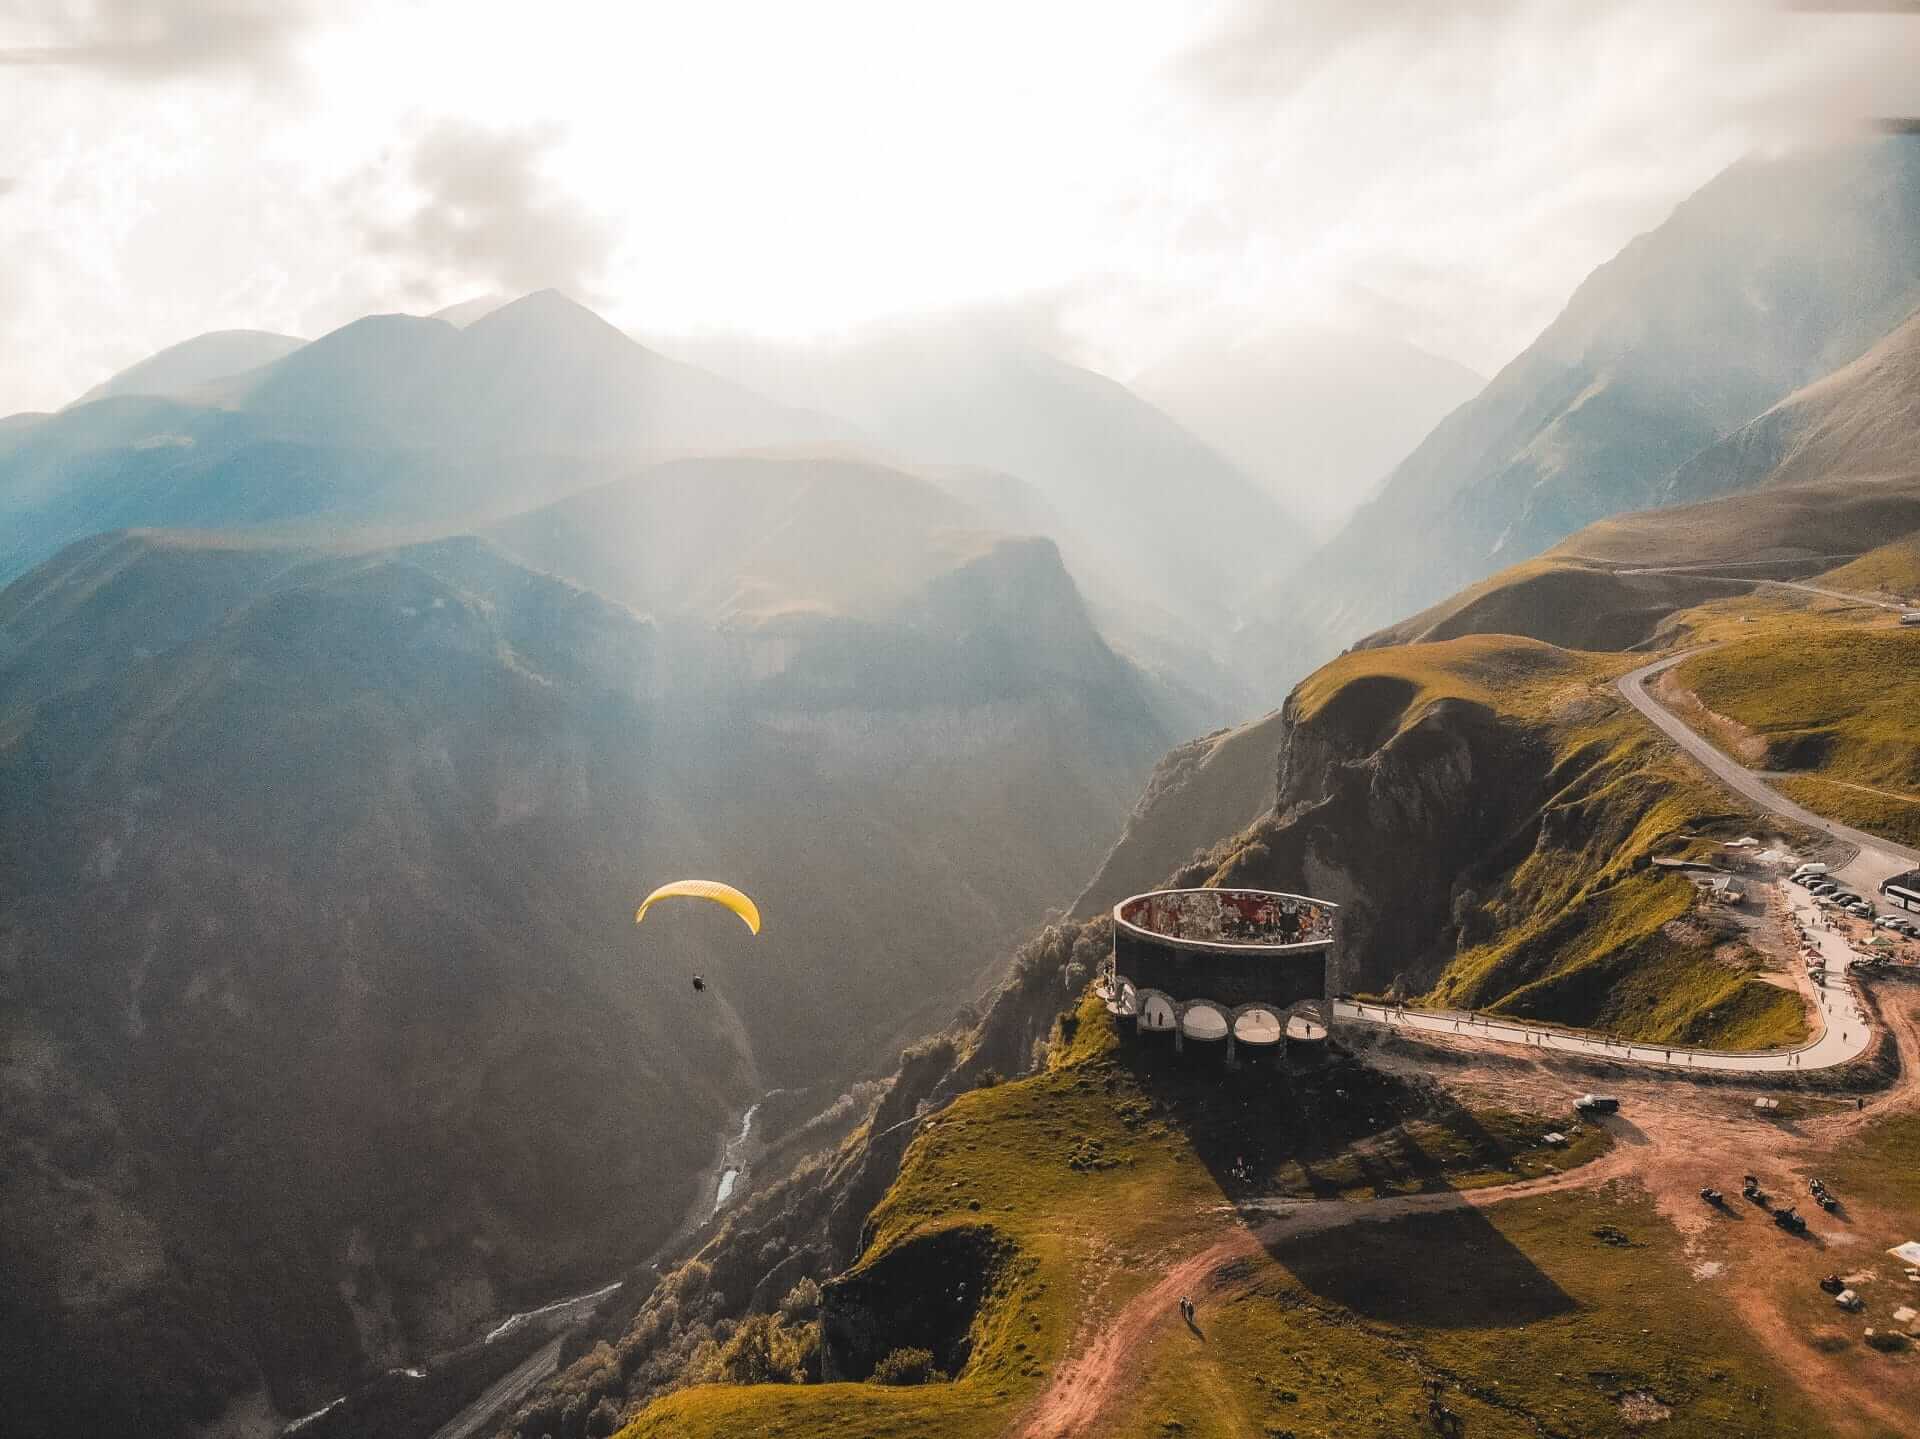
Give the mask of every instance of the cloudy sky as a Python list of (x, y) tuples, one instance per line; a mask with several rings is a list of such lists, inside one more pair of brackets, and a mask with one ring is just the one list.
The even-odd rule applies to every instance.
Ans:
[(1299, 326), (1339, 324), (1397, 335), (1489, 374), (1546, 324), (1584, 274), (1742, 152), (1804, 142), (1876, 115), (1920, 114), (1920, 14), (1786, 10), (1771, 4), (1246, 0), (973, 0), (965, 6), (902, 0), (496, 5), (479, 0), (0, 0), (0, 412), (55, 406), (152, 349), (210, 328), (261, 327), (312, 336), (369, 310), (425, 310), (481, 292), (561, 286), (632, 329), (824, 335), (919, 311), (1008, 306), (1043, 315), (1084, 357), (1124, 374), (1184, 345), (1248, 342)]

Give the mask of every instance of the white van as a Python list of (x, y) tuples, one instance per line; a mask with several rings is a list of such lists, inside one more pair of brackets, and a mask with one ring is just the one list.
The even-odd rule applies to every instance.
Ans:
[(1829, 873), (1829, 866), (1824, 863), (1807, 863), (1799, 866), (1793, 872), (1793, 878), (1802, 879)]

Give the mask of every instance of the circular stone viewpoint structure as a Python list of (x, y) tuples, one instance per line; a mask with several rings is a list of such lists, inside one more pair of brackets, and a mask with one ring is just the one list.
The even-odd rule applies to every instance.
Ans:
[(1177, 1049), (1187, 1040), (1224, 1041), (1231, 1060), (1236, 1045), (1324, 1047), (1333, 1019), (1329, 972), (1336, 934), (1337, 904), (1307, 897), (1260, 890), (1205, 888), (1155, 891), (1130, 897), (1115, 906), (1112, 963), (1102, 985), (1110, 1013), (1133, 1017), (1139, 1032), (1173, 1032)]

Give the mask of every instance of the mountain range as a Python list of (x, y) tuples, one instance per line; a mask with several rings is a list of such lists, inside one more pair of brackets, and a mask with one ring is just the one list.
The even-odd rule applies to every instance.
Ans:
[[(644, 1266), (714, 1211), (713, 1170), (747, 1107), (775, 1092), (795, 1133), (816, 1108), (857, 1123), (853, 1092), (931, 1030), (899, 1072), (934, 1074), (918, 1097), (1027, 1068), (1085, 975), (1108, 904), (1166, 879), (1310, 889), (1346, 904), (1350, 984), (1433, 991), (1555, 1021), (1728, 1042), (1792, 1027), (1784, 994), (1670, 925), (1675, 894), (1650, 859), (1727, 816), (1607, 694), (1612, 676), (1740, 584), (1698, 568), (1760, 562), (1807, 577), (1919, 528), (1920, 137), (1738, 164), (1592, 276), (1538, 341), (1489, 383), (1398, 350), (1361, 351), (1342, 402), (1397, 406), (1361, 444), (1290, 447), (1312, 387), (1278, 363), (1143, 377), (1139, 391), (992, 328), (929, 324), (843, 345), (641, 344), (558, 293), (356, 321), (316, 340), (224, 331), (165, 350), (56, 412), (0, 421), (0, 1154), (0, 1352), (49, 1355), (37, 1368), (0, 1370), (25, 1432), (266, 1433), (360, 1382), (475, 1339), (503, 1314)], [(899, 1156), (870, 1133), (850, 1161), (808, 1171), (843, 1263)], [(653, 882), (723, 874), (761, 901), (765, 932), (689, 908), (627, 918)], [(1304, 470), (1354, 486), (1385, 482), (1323, 548), (1293, 487)], [(763, 1238), (726, 1261), (754, 1294), (788, 1261)], [(976, 1031), (1018, 937), (1071, 914), (1032, 940)]]
[(1596, 518), (1709, 493), (1707, 474), (1682, 469), (1792, 393), (1861, 356), (1903, 322), (1920, 302), (1920, 137), (1902, 135), (1743, 161), (1723, 173), (1583, 282), (1559, 317), (1473, 399), (1444, 419), (1311, 561), (1276, 579), (1250, 607), (1246, 638), (1276, 682), (1288, 682), (1351, 642), (1508, 564), (1530, 557)]
[(1285, 508), (1326, 536), (1376, 492), (1392, 470), (1451, 411), (1475, 396), (1487, 384), (1484, 376), (1404, 342), (1367, 333), (1321, 328), (1275, 334), (1227, 348), (1197, 347), (1175, 351), (1130, 380), (1130, 387), (1168, 413), (1265, 486)]
[[(211, 536), (146, 533), (86, 540), (0, 594), (0, 936), (11, 1064), (5, 1068), (8, 1260), (44, 1352), (62, 1357), (20, 1412), (59, 1413), (83, 1430), (140, 1418), (151, 1433), (214, 1418), (234, 1392), (263, 1383), (274, 1410), (305, 1413), (364, 1370), (450, 1347), (505, 1311), (643, 1256), (679, 1226), (736, 1115), (768, 1088), (836, 1090), (975, 995), (1023, 919), (1071, 896), (1167, 736), (1136, 673), (1103, 645), (1048, 541), (990, 538), (860, 616), (805, 612), (769, 629), (652, 619), (469, 539), (337, 555)], [(758, 898), (769, 924), (755, 943), (727, 916), (667, 911), (632, 929), (633, 902), (656, 882), (686, 874), (725, 874)], [(117, 1351), (112, 1382), (80, 1378)]]

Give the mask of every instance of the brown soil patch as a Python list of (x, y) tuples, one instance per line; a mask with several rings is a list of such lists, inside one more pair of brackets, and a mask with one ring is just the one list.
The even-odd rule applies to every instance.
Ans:
[(1677, 666), (1656, 676), (1647, 687), (1662, 704), (1686, 722), (1692, 728), (1708, 737), (1719, 748), (1748, 767), (1763, 769), (1767, 767), (1770, 751), (1765, 739), (1737, 721), (1710, 709), (1695, 694), (1679, 682)]
[[(1804, 1240), (1785, 1235), (1737, 1197), (1739, 1176), (1752, 1171), (1775, 1202), (1795, 1202), (1806, 1195), (1806, 1177), (1862, 1124), (1920, 1103), (1920, 997), (1902, 994), (1884, 1005), (1902, 1056), (1901, 1079), (1862, 1114), (1805, 1119), (1787, 1127), (1752, 1118), (1748, 1093), (1736, 1086), (1724, 1092), (1630, 1076), (1608, 1083), (1622, 1098), (1627, 1138), (1599, 1161), (1567, 1173), (1480, 1190), (1402, 1196), (1370, 1202), (1330, 1201), (1268, 1202), (1273, 1217), (1250, 1225), (1244, 1210), (1215, 1243), (1179, 1261), (1116, 1312), (1089, 1319), (1046, 1391), (1009, 1427), (1010, 1439), (1054, 1439), (1096, 1433), (1124, 1395), (1133, 1358), (1157, 1331), (1177, 1325), (1179, 1296), (1229, 1288), (1262, 1242), (1393, 1214), (1465, 1203), (1480, 1206), (1631, 1177), (1648, 1190), (1702, 1283), (1709, 1276), (1787, 1377), (1824, 1406), (1835, 1433), (1850, 1439), (1911, 1431), (1911, 1414), (1920, 1413), (1920, 1366), (1895, 1365), (1862, 1384), (1861, 1360), (1887, 1364), (1850, 1332), (1828, 1324), (1813, 1329), (1781, 1308), (1781, 1273), (1805, 1269), (1808, 1286), (1833, 1263), (1825, 1251), (1898, 1226), (1905, 1219), (1851, 1204), (1844, 1221), (1812, 1213), (1813, 1234)], [(1472, 1101), (1552, 1113), (1589, 1082), (1551, 1057), (1521, 1059), (1464, 1035), (1431, 1038), (1426, 1048), (1450, 1051), (1447, 1085)], [(1622, 1395), (1621, 1416), (1635, 1425), (1659, 1423), (1672, 1412), (1654, 1393)], [(1379, 1053), (1373, 1059), (1384, 1068), (1433, 1075), (1431, 1055)], [(1706, 1184), (1727, 1191), (1733, 1212), (1713, 1209), (1697, 1197)]]

